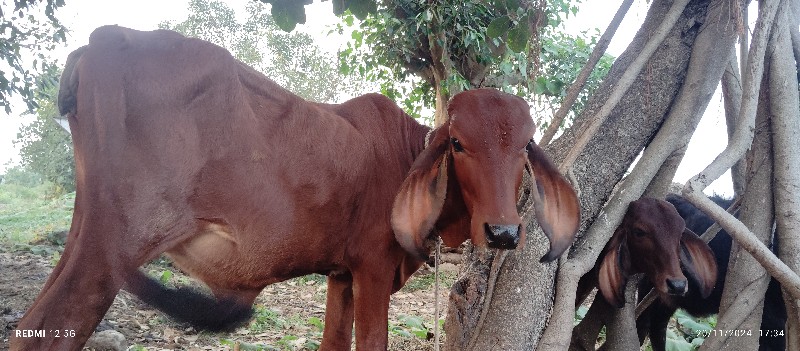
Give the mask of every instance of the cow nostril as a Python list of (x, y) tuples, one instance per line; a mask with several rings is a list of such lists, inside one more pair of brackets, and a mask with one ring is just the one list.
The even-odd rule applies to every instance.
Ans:
[(488, 223), (484, 223), (484, 228), (485, 234), (489, 243), (491, 244), (494, 240), (495, 242), (495, 236), (494, 232), (492, 228)]
[(517, 248), (516, 247), (519, 241), (519, 234), (521, 231), (521, 225), (496, 225), (485, 223), (484, 225), (484, 229), (486, 233), (489, 246), (494, 248), (509, 249)]
[(668, 289), (668, 294), (679, 295), (685, 295), (687, 288), (687, 281), (684, 279), (667, 279), (666, 281)]

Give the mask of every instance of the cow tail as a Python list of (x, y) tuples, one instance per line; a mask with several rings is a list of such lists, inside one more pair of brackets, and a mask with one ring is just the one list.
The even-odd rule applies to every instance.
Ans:
[(146, 303), (160, 310), (175, 320), (192, 325), (195, 329), (214, 332), (225, 331), (229, 332), (249, 321), (253, 313), (252, 305), (243, 305), (232, 299), (218, 299), (200, 292), (192, 288), (186, 287), (169, 288), (135, 268), (126, 281), (125, 290), (129, 291)]

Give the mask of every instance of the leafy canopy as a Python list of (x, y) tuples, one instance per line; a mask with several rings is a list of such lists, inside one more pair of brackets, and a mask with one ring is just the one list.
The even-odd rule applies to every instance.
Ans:
[[(259, 0), (262, 2), (271, 5), (271, 14), (277, 26), (286, 32), (290, 32), (294, 30), (297, 24), (305, 24), (306, 18), (304, 6), (311, 4), (314, 0)], [(340, 15), (347, 11), (354, 15), (361, 20), (365, 19), (368, 14), (376, 12), (377, 8), (375, 0), (332, 0), (334, 14)]]
[[(64, 5), (64, 0), (15, 0), (13, 7), (8, 5), (4, 2), (0, 3), (0, 67), (0, 104), (7, 114), (11, 112), (11, 97), (15, 94), (19, 94), (30, 111), (37, 106), (36, 92), (38, 87), (36, 83), (53, 85), (55, 81), (43, 82), (35, 78), (41, 73), (48, 70), (45, 53), (66, 41), (66, 29), (55, 16), (55, 10)], [(25, 62), (29, 57), (34, 59), (30, 62)]]
[[(596, 41), (597, 34), (572, 36), (563, 33), (565, 18), (577, 12), (576, 1), (548, 1), (545, 6), (541, 1), (507, 0), (482, 1), (442, 0), (434, 2), (415, 0), (392, 0), (381, 3), (376, 13), (359, 22), (348, 12), (343, 17), (343, 24), (353, 29), (352, 39), (340, 55), (342, 71), (367, 81), (379, 83), (382, 93), (398, 101), (413, 115), (419, 116), (422, 110), (433, 108), (435, 89), (459, 91), (464, 89), (489, 86), (527, 97), (535, 97), (540, 112), (555, 110), (568, 87), (586, 61)], [(613, 58), (606, 56), (598, 66), (573, 111), (580, 110), (590, 94), (610, 68)], [(447, 56), (440, 61), (452, 62), (452, 69), (438, 87), (435, 78), (435, 62), (440, 59), (433, 52), (432, 47), (438, 45), (447, 49), (442, 52)], [(539, 125), (546, 128), (546, 122)]]
[[(53, 117), (58, 115), (58, 110), (56, 104), (57, 86), (51, 85), (38, 91), (36, 98), (35, 121), (21, 128), (14, 143), (20, 145), (21, 167), (26, 170), (34, 172), (55, 186), (54, 194), (75, 191), (75, 168), (73, 158), (72, 144), (69, 134), (54, 121)], [(57, 80), (62, 71), (54, 66), (48, 66), (46, 71), (36, 80), (43, 81)]]

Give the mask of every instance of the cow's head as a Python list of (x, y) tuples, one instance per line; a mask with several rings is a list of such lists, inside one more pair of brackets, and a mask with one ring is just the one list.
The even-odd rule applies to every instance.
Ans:
[(667, 295), (684, 295), (688, 287), (687, 277), (695, 281), (700, 288), (702, 296), (706, 298), (712, 291), (716, 282), (717, 268), (714, 256), (707, 244), (685, 226), (684, 222), (672, 204), (662, 200), (647, 198), (642, 198), (630, 203), (628, 210), (600, 257), (601, 263), (598, 273), (598, 287), (605, 299), (614, 306), (621, 307), (624, 303), (624, 290), (629, 275), (643, 272), (658, 292)]
[(392, 225), (398, 242), (408, 251), (421, 257), (427, 257), (426, 240), (432, 236), (434, 227), (448, 246), (454, 247), (469, 238), (475, 245), (514, 250), (525, 238), (525, 226), (516, 208), (523, 173), (526, 168), (532, 172), (535, 185), (531, 192), (537, 220), (550, 241), (550, 249), (541, 261), (551, 261), (561, 255), (572, 242), (579, 225), (579, 203), (574, 191), (543, 152), (532, 140), (535, 127), (529, 112), (529, 105), (521, 98), (492, 89), (479, 89), (462, 92), (453, 97), (448, 106), (449, 120), (433, 131), (429, 144), (415, 161), (395, 200), (392, 215)]

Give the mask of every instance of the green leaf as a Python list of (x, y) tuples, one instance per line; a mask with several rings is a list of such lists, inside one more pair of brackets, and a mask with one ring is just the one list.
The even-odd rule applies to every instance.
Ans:
[(547, 79), (541, 76), (536, 79), (536, 80), (534, 84), (534, 93), (538, 95), (544, 94), (547, 90)]
[(346, 8), (358, 19), (362, 21), (366, 19), (369, 14), (377, 12), (377, 6), (375, 0), (344, 0)]
[(508, 31), (508, 35), (507, 42), (509, 49), (514, 52), (519, 53), (524, 51), (527, 45), (527, 43), (530, 37), (530, 33), (528, 31), (526, 23), (522, 23), (514, 28)]
[(679, 336), (671, 329), (667, 329), (666, 342), (665, 349), (668, 351), (692, 351), (693, 347), (691, 343), (687, 342), (686, 340)]
[(322, 331), (324, 328), (324, 323), (320, 318), (316, 317), (310, 317), (308, 320), (308, 324), (318, 328), (319, 331)]
[(418, 330), (414, 329), (416, 330), (412, 330), (413, 334), (418, 338), (425, 340), (428, 339), (428, 336), (430, 332), (426, 329), (422, 330)]
[(402, 316), (399, 320), (407, 326), (408, 326), (412, 328), (419, 329), (426, 329), (426, 328), (423, 321), (420, 317), (412, 316)]
[(164, 270), (161, 275), (159, 279), (162, 284), (167, 284), (171, 278), (172, 278), (173, 274), (172, 272), (168, 270)]
[(687, 314), (681, 315), (676, 313), (676, 318), (678, 322), (684, 329), (688, 329), (691, 333), (696, 335), (700, 332), (709, 331), (713, 328), (707, 323), (699, 322), (694, 318)]
[(520, 0), (506, 0), (506, 7), (509, 11), (513, 11), (521, 7), (520, 4)]
[(398, 335), (402, 337), (408, 338), (412, 337), (411, 333), (409, 333), (409, 331), (402, 327), (398, 326), (391, 326), (389, 330), (392, 333)]
[(304, 6), (302, 2), (288, 1), (279, 1), (275, 0), (272, 4), (271, 14), (279, 28), (287, 32), (293, 31), (298, 23), (303, 24), (306, 22), (306, 16)]
[(495, 19), (488, 25), (486, 33), (488, 37), (493, 38), (497, 38), (503, 36), (509, 30), (511, 23), (508, 17), (502, 16), (504, 17), (499, 17)]

